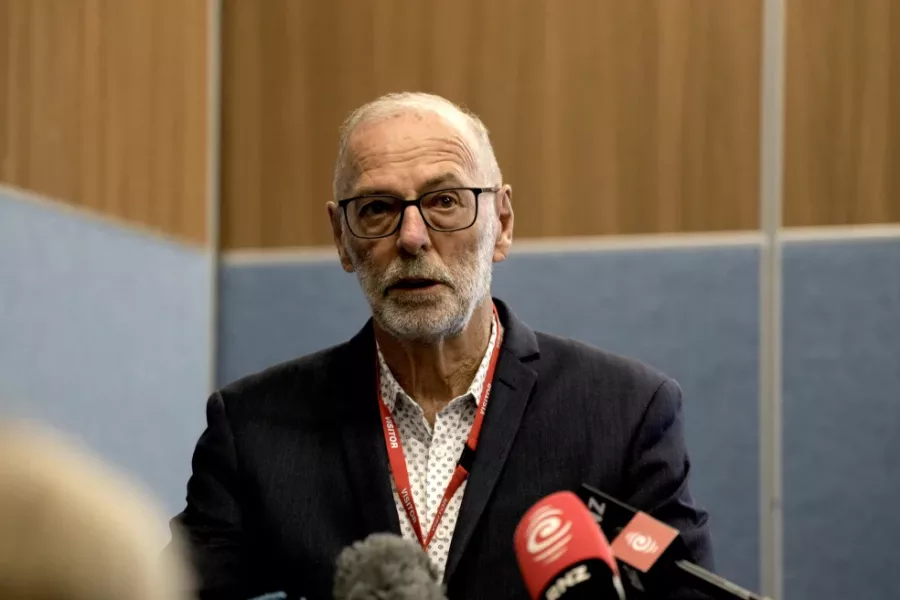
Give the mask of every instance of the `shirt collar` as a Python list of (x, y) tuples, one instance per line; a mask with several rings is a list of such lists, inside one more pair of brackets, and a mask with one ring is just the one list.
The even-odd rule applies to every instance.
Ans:
[[(390, 412), (394, 412), (398, 396), (410, 402), (415, 402), (399, 384), (396, 380), (386, 362), (376, 341), (377, 358), (381, 384), (381, 393), (385, 404)], [(489, 342), (480, 364), (466, 393), (458, 398), (469, 397), (474, 399), (476, 406), (480, 405), (482, 392), (486, 381), (486, 376), (490, 361), (498, 336), (496, 319), (492, 319)]]

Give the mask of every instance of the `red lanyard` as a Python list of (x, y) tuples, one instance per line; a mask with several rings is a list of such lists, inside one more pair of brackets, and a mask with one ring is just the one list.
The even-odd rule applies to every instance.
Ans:
[(422, 547), (427, 549), (434, 536), (440, 521), (450, 501), (466, 479), (469, 473), (463, 462), (471, 462), (478, 443), (502, 341), (502, 332), (498, 314), (494, 306), (494, 318), (497, 334), (474, 422), (470, 431), (462, 457), (456, 467), (436, 513), (427, 537), (423, 537), (422, 530), (413, 497), (401, 439), (392, 415), (382, 396), (380, 382), (380, 369), (376, 366), (376, 383), (386, 446), (391, 468), (403, 507)]

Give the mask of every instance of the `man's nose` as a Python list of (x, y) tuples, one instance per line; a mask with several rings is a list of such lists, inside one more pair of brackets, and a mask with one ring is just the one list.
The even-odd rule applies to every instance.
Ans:
[(429, 247), (430, 243), (430, 239), (429, 230), (417, 206), (407, 206), (404, 212), (397, 243), (399, 248), (412, 255), (418, 255)]

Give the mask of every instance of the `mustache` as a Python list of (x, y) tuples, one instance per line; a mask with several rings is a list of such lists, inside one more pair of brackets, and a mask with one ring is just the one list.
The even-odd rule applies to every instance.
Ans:
[(404, 279), (425, 279), (434, 281), (448, 286), (453, 288), (453, 281), (451, 275), (445, 268), (420, 260), (405, 261), (402, 260), (393, 262), (382, 276), (382, 288), (384, 292)]

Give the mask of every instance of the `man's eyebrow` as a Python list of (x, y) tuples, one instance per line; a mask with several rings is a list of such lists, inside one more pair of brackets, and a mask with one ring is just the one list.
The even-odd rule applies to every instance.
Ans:
[[(446, 172), (430, 178), (424, 182), (420, 189), (424, 191), (434, 189), (440, 186), (449, 186), (453, 187), (463, 185), (461, 179), (456, 173), (450, 172)], [(396, 190), (390, 190), (386, 188), (378, 187), (366, 187), (364, 186), (356, 190), (352, 197), (371, 196), (384, 196), (401, 197), (402, 195), (398, 194)]]
[(423, 185), (423, 189), (432, 188), (444, 185), (452, 185), (457, 186), (463, 184), (457, 174), (452, 172), (447, 172), (428, 179)]
[(356, 190), (352, 197), (373, 196), (388, 196), (399, 197), (395, 191), (392, 191), (385, 188), (375, 188), (363, 187)]

